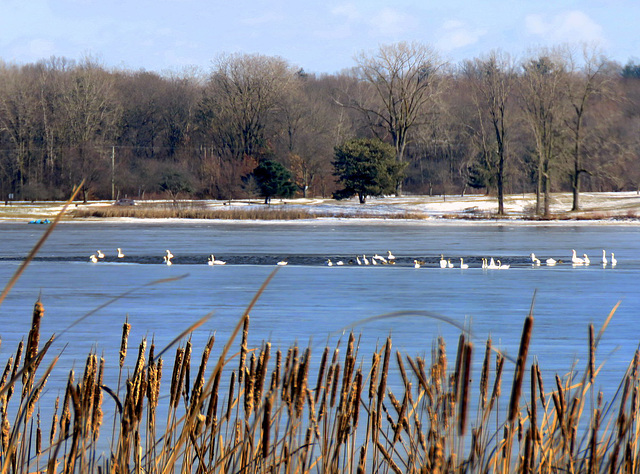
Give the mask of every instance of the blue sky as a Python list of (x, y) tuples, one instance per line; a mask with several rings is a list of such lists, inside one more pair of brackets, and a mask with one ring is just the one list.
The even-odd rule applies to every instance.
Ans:
[(640, 0), (475, 0), (330, 0), (326, 1), (286, 0), (0, 0), (0, 59), (7, 63), (24, 64), (55, 56), (76, 59), (89, 55), (107, 67), (163, 72), (178, 71), (193, 67), (208, 71), (216, 57), (223, 53), (257, 53), (284, 58), (294, 66), (304, 68), (307, 72), (332, 74), (353, 66), (355, 53), (373, 50), (379, 45), (403, 41), (417, 41), (431, 45), (445, 58), (455, 63), (499, 49), (522, 58), (530, 48), (577, 42), (597, 43), (610, 58), (622, 63), (640, 58)]

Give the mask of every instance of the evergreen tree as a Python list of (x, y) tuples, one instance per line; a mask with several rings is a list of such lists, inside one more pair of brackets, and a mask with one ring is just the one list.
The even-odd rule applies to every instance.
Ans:
[(278, 196), (286, 198), (292, 197), (295, 193), (296, 187), (292, 180), (291, 174), (281, 163), (267, 159), (262, 161), (254, 170), (252, 174), (260, 190), (261, 196), (265, 197), (265, 204), (269, 204), (272, 196)]
[(334, 174), (345, 188), (334, 193), (334, 198), (343, 199), (358, 195), (360, 203), (365, 204), (367, 196), (377, 196), (394, 193), (398, 182), (402, 179), (402, 175), (405, 165), (396, 161), (394, 147), (377, 139), (352, 139), (335, 148)]

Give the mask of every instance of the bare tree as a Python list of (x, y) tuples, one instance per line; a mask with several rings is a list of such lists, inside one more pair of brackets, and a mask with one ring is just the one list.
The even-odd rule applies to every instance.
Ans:
[[(359, 78), (367, 88), (358, 95), (345, 93), (347, 99), (338, 99), (342, 105), (353, 107), (365, 115), (375, 133), (380, 129), (389, 135), (394, 147), (397, 161), (402, 164), (405, 159), (405, 151), (410, 139), (409, 135), (413, 128), (421, 124), (429, 105), (433, 104), (441, 83), (440, 76), (445, 64), (431, 47), (422, 44), (401, 42), (395, 44), (383, 45), (373, 54), (360, 53), (355, 59), (357, 66), (355, 70)], [(397, 183), (396, 192), (399, 196), (402, 191), (402, 180)]]
[[(465, 64), (465, 73), (472, 87), (471, 91), (472, 99), (477, 109), (479, 127), (477, 131), (481, 136), (484, 153), (488, 157), (495, 154), (497, 159), (496, 178), (498, 197), (498, 215), (504, 215), (504, 198), (505, 164), (507, 157), (507, 124), (508, 106), (516, 76), (514, 64), (508, 54), (494, 51), (485, 59), (476, 59)], [(490, 131), (486, 130), (484, 124), (488, 119)], [(489, 157), (487, 161), (493, 161)]]
[[(557, 142), (561, 133), (564, 101), (563, 96), (565, 89), (563, 85), (566, 78), (566, 61), (558, 50), (542, 50), (539, 54), (525, 61), (522, 66), (523, 72), (520, 90), (523, 110), (535, 139), (535, 147), (538, 159), (536, 172), (537, 176), (536, 195), (536, 214), (550, 217), (551, 165), (557, 153)], [(542, 208), (541, 201), (544, 196), (544, 205)]]
[(576, 59), (573, 54), (567, 54), (571, 76), (567, 82), (567, 99), (570, 103), (571, 114), (566, 121), (571, 137), (571, 153), (573, 166), (570, 173), (573, 198), (572, 211), (580, 211), (579, 195), (582, 175), (591, 173), (583, 165), (583, 142), (585, 137), (584, 124), (585, 117), (594, 97), (600, 95), (608, 95), (611, 91), (610, 84), (612, 79), (608, 69), (610, 61), (595, 49), (583, 45), (582, 52), (582, 66), (578, 66)]

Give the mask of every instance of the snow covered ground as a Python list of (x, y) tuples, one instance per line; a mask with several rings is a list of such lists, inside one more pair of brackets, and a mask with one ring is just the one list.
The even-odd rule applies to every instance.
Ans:
[[(444, 219), (491, 219), (497, 211), (497, 199), (491, 196), (479, 195), (441, 195), (439, 196), (413, 196), (369, 198), (364, 205), (359, 204), (357, 198), (339, 201), (319, 198), (311, 199), (272, 200), (271, 207), (307, 210), (323, 216), (346, 218), (379, 218), (400, 217), (435, 220)], [(591, 219), (609, 221), (618, 221), (624, 218), (625, 222), (634, 222), (640, 224), (640, 193), (636, 192), (581, 193), (581, 212), (571, 212), (572, 197), (570, 193), (556, 193), (552, 195), (551, 212), (556, 220)], [(0, 206), (0, 222), (20, 222), (53, 217), (63, 207), (63, 202), (14, 202), (7, 206)], [(505, 199), (505, 210), (508, 218), (515, 221), (533, 217), (535, 208), (535, 195), (531, 194), (508, 195)], [(212, 209), (234, 209), (264, 207), (262, 200), (241, 200), (239, 201), (197, 201), (197, 206)], [(87, 204), (74, 204), (72, 208), (80, 208), (112, 205), (111, 201), (100, 201)], [(152, 204), (160, 201), (144, 201)]]

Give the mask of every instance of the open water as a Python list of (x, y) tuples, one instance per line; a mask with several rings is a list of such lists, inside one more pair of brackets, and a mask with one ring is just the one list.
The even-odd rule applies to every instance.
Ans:
[[(211, 312), (211, 318), (193, 334), (194, 354), (200, 354), (209, 335), (216, 334), (214, 356), (265, 279), (277, 268), (277, 273), (252, 310), (249, 346), (258, 347), (264, 339), (285, 351), (292, 343), (313, 344), (317, 360), (326, 342), (333, 346), (350, 326), (360, 338), (360, 355), (368, 365), (373, 349), (391, 335), (394, 348), (412, 356), (423, 355), (429, 361), (433, 340), (441, 334), (448, 343), (449, 359), (453, 360), (461, 325), (471, 330), (476, 345), (474, 364), (481, 364), (485, 338), (514, 358), (517, 354), (523, 322), (533, 303), (534, 324), (529, 363), (535, 355), (550, 385), (554, 374), (564, 375), (575, 364), (579, 371), (587, 364), (589, 322), (598, 330), (618, 301), (622, 302), (598, 344), (597, 363), (605, 363), (596, 387), (612, 395), (640, 341), (640, 226), (579, 224), (447, 224), (350, 220), (276, 223), (194, 222), (61, 223), (0, 307), (0, 356), (4, 362), (29, 331), (33, 305), (40, 296), (46, 310), (42, 325), (41, 343), (54, 333), (59, 336), (50, 353), (62, 356), (47, 385), (45, 399), (62, 393), (70, 367), (81, 371), (90, 349), (105, 357), (108, 369), (117, 365), (122, 325), (127, 316), (132, 328), (130, 339), (130, 366), (141, 338), (155, 339), (156, 353), (189, 325)], [(44, 231), (46, 226), (0, 223), (0, 281), (3, 286)], [(565, 263), (552, 267), (532, 267), (528, 254), (570, 261), (571, 249), (588, 254), (593, 262), (584, 268)], [(357, 266), (355, 256), (386, 255), (389, 249), (396, 257), (397, 265)], [(481, 270), (482, 257), (493, 257), (511, 265), (509, 270)], [(438, 268), (441, 253), (458, 267), (460, 256), (472, 267), (467, 270)], [(615, 252), (618, 266), (603, 268), (600, 262), (602, 249)], [(106, 253), (105, 260), (92, 265), (88, 257), (99, 249)], [(161, 262), (167, 248), (175, 255), (172, 267)], [(365, 322), (367, 318), (401, 311), (407, 314)], [(209, 254), (228, 263), (223, 266), (207, 266)], [(327, 259), (344, 261), (344, 266), (326, 266)], [(421, 269), (412, 268), (414, 258), (426, 261)], [(167, 378), (174, 349), (165, 358)], [(118, 246), (127, 255), (121, 260), (114, 256)], [(150, 284), (169, 277), (182, 277), (174, 281)], [(276, 268), (275, 262), (286, 259), (289, 265)]]

